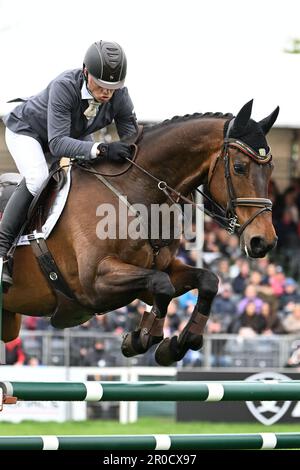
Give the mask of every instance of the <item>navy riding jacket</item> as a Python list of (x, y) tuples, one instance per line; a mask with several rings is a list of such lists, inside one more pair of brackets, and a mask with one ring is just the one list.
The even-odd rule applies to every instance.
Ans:
[(4, 123), (11, 131), (32, 137), (38, 140), (44, 149), (50, 149), (51, 154), (56, 157), (75, 157), (81, 155), (89, 158), (94, 141), (88, 136), (94, 132), (108, 125), (114, 120), (120, 138), (136, 133), (137, 124), (132, 102), (126, 87), (115, 90), (114, 94), (109, 102), (101, 104), (94, 119), (88, 120), (84, 114), (89, 104), (87, 99), (83, 99), (81, 94), (84, 78), (82, 69), (67, 70), (50, 82), (46, 89), (16, 107), (13, 111), (3, 118)]

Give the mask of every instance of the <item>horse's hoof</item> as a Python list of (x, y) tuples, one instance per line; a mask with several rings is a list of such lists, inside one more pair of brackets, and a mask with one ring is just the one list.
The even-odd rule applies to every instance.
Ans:
[(133, 333), (125, 333), (123, 337), (123, 341), (121, 347), (122, 354), (126, 357), (132, 357), (138, 354), (139, 354), (133, 346)]
[(200, 350), (203, 346), (203, 336), (201, 335), (190, 335), (192, 336), (187, 343), (189, 349), (196, 351)]
[(162, 341), (160, 343), (157, 348), (155, 352), (155, 359), (158, 364), (162, 366), (169, 366), (171, 365), (178, 360), (177, 357), (178, 350), (177, 347), (177, 337), (174, 337), (170, 338), (166, 338)]
[(146, 333), (146, 335), (143, 330), (139, 330), (129, 333), (125, 333), (123, 337), (124, 338), (121, 347), (122, 354), (126, 357), (132, 357), (141, 354), (145, 353), (149, 348), (155, 344), (160, 343), (164, 336), (153, 336)]

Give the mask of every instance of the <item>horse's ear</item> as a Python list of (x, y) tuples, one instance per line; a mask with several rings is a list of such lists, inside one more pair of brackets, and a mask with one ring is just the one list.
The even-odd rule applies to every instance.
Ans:
[(253, 99), (252, 99), (243, 106), (235, 118), (233, 129), (238, 133), (242, 131), (246, 126), (251, 116), (252, 109), (253, 103)]
[(278, 105), (277, 108), (268, 116), (260, 121), (259, 122), (260, 125), (265, 135), (267, 134), (272, 127), (276, 120), (278, 116), (280, 109)]

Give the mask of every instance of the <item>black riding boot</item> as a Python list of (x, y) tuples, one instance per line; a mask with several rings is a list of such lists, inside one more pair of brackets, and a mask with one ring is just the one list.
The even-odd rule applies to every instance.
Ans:
[(13, 282), (7, 267), (7, 254), (15, 239), (18, 235), (26, 219), (28, 210), (34, 196), (28, 191), (25, 180), (24, 178), (17, 187), (10, 198), (4, 211), (0, 225), (0, 256), (3, 260), (2, 284), (3, 292), (6, 292)]

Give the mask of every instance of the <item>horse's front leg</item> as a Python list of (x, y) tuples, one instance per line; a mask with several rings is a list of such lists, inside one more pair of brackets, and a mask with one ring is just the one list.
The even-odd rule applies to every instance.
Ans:
[(2, 338), (0, 338), (1, 341), (2, 339), (5, 343), (11, 341), (15, 339), (19, 336), (19, 332), (21, 327), (21, 315), (17, 313), (13, 313), (8, 311), (3, 310), (2, 315)]
[(203, 341), (203, 334), (210, 312), (211, 304), (218, 290), (218, 278), (208, 270), (196, 268), (186, 265), (179, 260), (174, 260), (169, 267), (168, 271), (171, 281), (175, 288), (175, 296), (179, 296), (192, 289), (198, 288), (198, 298), (193, 312), (188, 322), (178, 337), (167, 338), (162, 341), (158, 347), (155, 354), (155, 359), (160, 365), (167, 366), (172, 364), (173, 362), (181, 360), (189, 349), (198, 350), (202, 347)]
[(125, 299), (133, 293), (138, 298), (145, 291), (151, 294), (153, 301), (153, 305), (150, 312), (145, 312), (137, 328), (132, 332), (125, 334), (122, 346), (122, 352), (126, 357), (130, 357), (144, 353), (153, 345), (159, 343), (163, 338), (163, 332), (164, 322), (169, 302), (174, 296), (175, 290), (167, 273), (155, 270), (142, 268), (125, 263), (119, 259), (114, 257), (110, 257), (102, 261), (99, 274), (99, 281), (97, 287), (98, 291), (101, 292), (101, 297), (104, 301), (107, 296), (111, 299), (113, 295), (120, 299), (124, 298), (124, 304), (128, 303)]

